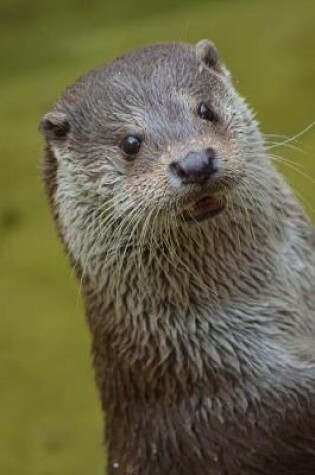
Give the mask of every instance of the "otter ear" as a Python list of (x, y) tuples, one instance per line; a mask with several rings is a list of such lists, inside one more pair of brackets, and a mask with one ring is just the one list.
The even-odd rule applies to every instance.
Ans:
[(218, 52), (214, 43), (209, 40), (205, 39), (200, 41), (196, 45), (196, 54), (198, 59), (208, 68), (216, 70), (217, 72), (224, 73), (225, 69), (221, 62)]
[(67, 117), (65, 113), (55, 111), (54, 112), (50, 112), (45, 115), (41, 120), (39, 125), (39, 129), (42, 134), (48, 139), (61, 140), (67, 137), (70, 130), (70, 125)]

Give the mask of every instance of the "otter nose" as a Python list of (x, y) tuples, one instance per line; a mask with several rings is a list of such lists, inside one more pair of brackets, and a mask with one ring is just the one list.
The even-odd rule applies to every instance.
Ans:
[(185, 157), (171, 163), (170, 166), (171, 171), (179, 178), (180, 178), (183, 184), (196, 183), (203, 183), (214, 174), (218, 171), (218, 158), (214, 148), (208, 148), (201, 151), (188, 153)]

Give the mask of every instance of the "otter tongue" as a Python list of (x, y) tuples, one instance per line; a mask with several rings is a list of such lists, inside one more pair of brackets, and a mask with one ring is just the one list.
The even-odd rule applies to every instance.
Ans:
[(220, 204), (219, 200), (215, 199), (216, 198), (205, 197), (195, 203), (195, 208), (197, 208), (199, 210), (209, 210), (209, 211), (217, 209), (220, 205)]

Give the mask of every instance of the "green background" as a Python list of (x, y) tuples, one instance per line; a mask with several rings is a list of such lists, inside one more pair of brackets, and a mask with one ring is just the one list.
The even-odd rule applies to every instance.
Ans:
[[(293, 136), (315, 120), (315, 5), (313, 0), (287, 0), (147, 1), (117, 0), (113, 2), (61, 0), (0, 0), (0, 161), (0, 298), (1, 302), (0, 335), (0, 474), (7, 475), (90, 475), (103, 473), (102, 420), (90, 363), (88, 331), (85, 322), (77, 284), (57, 239), (41, 184), (40, 161), (42, 141), (37, 131), (38, 119), (48, 110), (63, 89), (84, 71), (130, 49), (138, 47), (146, 43), (172, 40), (195, 42), (204, 37), (213, 39), (234, 76), (237, 87), (257, 112), (264, 133)], [(289, 159), (294, 165), (280, 167), (305, 202), (309, 212), (313, 217), (314, 177), (315, 126), (295, 142), (301, 151), (280, 147), (272, 151)]]

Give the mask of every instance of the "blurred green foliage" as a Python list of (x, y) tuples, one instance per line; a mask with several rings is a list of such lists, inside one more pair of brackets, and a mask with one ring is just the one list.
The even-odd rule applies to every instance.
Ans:
[[(224, 0), (208, 1), (178, 0), (149, 2), (145, 0), (89, 1), (77, 0), (1, 0), (0, 15), (1, 71), (0, 78), (0, 135), (1, 157), (0, 182), (0, 294), (1, 304), (0, 337), (1, 358), (0, 363), (1, 402), (0, 429), (0, 473), (4, 475), (36, 475), (103, 474), (102, 421), (90, 365), (88, 331), (85, 324), (78, 286), (57, 240), (42, 188), (40, 172), (41, 139), (36, 131), (40, 116), (49, 109), (64, 87), (86, 70), (128, 50), (147, 43), (173, 40), (194, 42), (204, 37), (213, 38), (233, 74), (237, 86), (257, 112), (264, 132), (292, 136), (314, 121), (315, 77), (315, 10), (313, 0)], [(314, 170), (315, 131), (313, 127), (296, 143), (303, 151), (280, 147), (273, 151), (294, 163), (282, 169), (313, 215), (312, 206), (314, 198)]]

